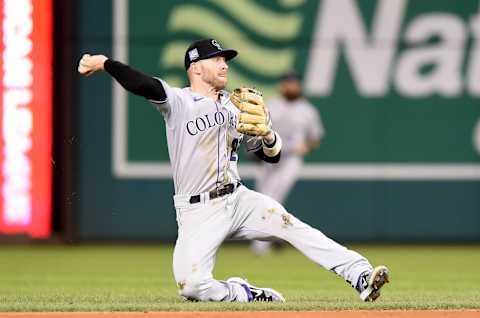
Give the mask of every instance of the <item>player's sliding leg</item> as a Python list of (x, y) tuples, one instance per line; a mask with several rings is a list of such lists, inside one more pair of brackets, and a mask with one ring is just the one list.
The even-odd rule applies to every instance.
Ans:
[(203, 203), (190, 204), (181, 200), (176, 197), (178, 236), (174, 252), (173, 263), (173, 271), (180, 295), (190, 300), (205, 301), (233, 301), (242, 302), (265, 301), (284, 301), (281, 294), (272, 289), (255, 287), (244, 280), (239, 278), (232, 278), (225, 281), (215, 280), (212, 275), (216, 253), (220, 245), (235, 227), (242, 223), (236, 223), (232, 217), (233, 211), (233, 200), (226, 197)]
[(249, 215), (241, 231), (236, 236), (246, 239), (267, 239), (273, 237), (277, 237), (287, 241), (309, 258), (316, 263), (344, 278), (349, 284), (357, 290), (364, 301), (372, 301), (379, 297), (379, 290), (388, 280), (388, 269), (383, 266), (374, 269), (364, 256), (341, 245), (326, 236), (321, 232), (301, 221), (285, 210), (283, 206), (271, 198), (256, 192), (243, 188), (240, 195), (242, 204), (238, 206), (239, 213)]
[(174, 251), (173, 262), (173, 271), (180, 295), (190, 300), (205, 301), (236, 301), (245, 302), (249, 301), (248, 295), (244, 287), (238, 284), (215, 280), (212, 275), (216, 254), (220, 245), (228, 235), (231, 227), (231, 219), (225, 211), (225, 202), (217, 200), (216, 205), (211, 202), (191, 204), (185, 202), (184, 207), (177, 208), (178, 236)]

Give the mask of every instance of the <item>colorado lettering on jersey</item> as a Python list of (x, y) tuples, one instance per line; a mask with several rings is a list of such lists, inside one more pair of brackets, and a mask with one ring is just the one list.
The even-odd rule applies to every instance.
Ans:
[(225, 116), (220, 110), (212, 114), (206, 114), (202, 116), (196, 118), (187, 122), (186, 127), (187, 132), (192, 136), (194, 136), (201, 132), (216, 126), (222, 126), (225, 122)]
[(236, 129), (238, 121), (237, 113), (236, 115), (233, 111), (228, 111), (229, 117), (229, 127)]

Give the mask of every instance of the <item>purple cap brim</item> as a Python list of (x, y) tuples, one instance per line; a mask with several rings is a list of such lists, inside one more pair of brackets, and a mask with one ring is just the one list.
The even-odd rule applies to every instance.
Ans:
[(225, 49), (225, 50), (214, 52), (199, 59), (199, 60), (204, 59), (206, 59), (217, 56), (224, 56), (226, 61), (230, 60), (234, 58), (238, 55), (238, 52), (236, 50), (230, 49)]

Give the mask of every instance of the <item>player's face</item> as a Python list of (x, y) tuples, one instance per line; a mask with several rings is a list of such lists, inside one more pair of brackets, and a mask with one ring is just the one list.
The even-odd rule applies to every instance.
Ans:
[(226, 86), (228, 78), (227, 74), (228, 66), (225, 60), (225, 57), (221, 56), (216, 56), (211, 58), (200, 61), (202, 69), (201, 77), (204, 82), (209, 84), (213, 87), (218, 90), (224, 89)]
[(293, 100), (297, 98), (301, 95), (301, 86), (299, 81), (295, 79), (288, 79), (290, 80), (285, 80), (281, 82), (280, 87), (280, 91), (283, 96), (287, 99), (289, 100)]

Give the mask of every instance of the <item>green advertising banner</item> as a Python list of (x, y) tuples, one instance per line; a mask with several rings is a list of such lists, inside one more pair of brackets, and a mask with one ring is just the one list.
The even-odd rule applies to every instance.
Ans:
[[(297, 1), (114, 1), (114, 56), (164, 80), (175, 86), (188, 86), (183, 61), (186, 48), (194, 39), (213, 37), (224, 46), (237, 49), (240, 55), (229, 64), (229, 89), (242, 85), (254, 85), (264, 91), (267, 98), (275, 95), (278, 78), (292, 68), (302, 74), (305, 94), (319, 108), (326, 130), (326, 137), (320, 150), (308, 157), (303, 176), (310, 178), (371, 178), (392, 179), (427, 178), (480, 178), (479, 156), (474, 147), (474, 130), (480, 114), (478, 99), (480, 92), (480, 27), (479, 2), (470, 0), (454, 1), (447, 0), (413, 1), (403, 0), (355, 1), (349, 0)], [(114, 166), (116, 175), (131, 177), (169, 177), (168, 156), (163, 122), (159, 113), (152, 108), (145, 107), (145, 101), (116, 89), (115, 93)], [(247, 164), (242, 171), (244, 176), (252, 176), (254, 170)]]
[[(79, 54), (100, 52), (133, 66), (148, 74), (162, 78), (175, 87), (188, 85), (183, 63), (186, 47), (195, 39), (213, 37), (224, 47), (239, 50), (239, 56), (229, 63), (229, 90), (241, 85), (253, 85), (262, 90), (267, 100), (277, 93), (278, 78), (291, 68), (302, 74), (304, 94), (320, 111), (326, 133), (320, 148), (307, 157), (298, 182), (287, 200), (287, 210), (337, 240), (403, 241), (422, 240), (480, 240), (480, 4), (478, 0), (281, 0), (197, 1), (119, 0), (105, 1), (83, 0), (78, 3), (80, 37), (78, 42)], [(175, 240), (176, 222), (172, 199), (173, 191), (164, 124), (161, 114), (142, 98), (127, 93), (106, 74), (79, 80), (77, 159), (75, 174), (78, 191), (68, 198), (76, 208), (76, 236), (81, 239), (130, 240)], [(257, 167), (241, 154), (240, 173), (249, 187)], [(92, 6), (98, 12), (91, 16)]]

